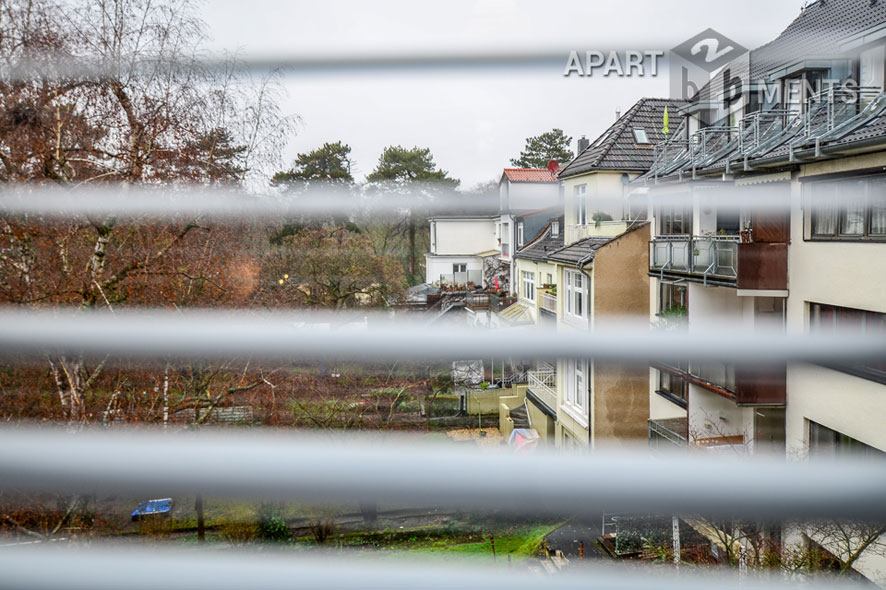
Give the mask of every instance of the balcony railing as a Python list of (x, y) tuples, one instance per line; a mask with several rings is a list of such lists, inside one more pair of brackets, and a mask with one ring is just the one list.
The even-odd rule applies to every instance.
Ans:
[(488, 309), (490, 306), (490, 295), (487, 293), (469, 293), (466, 297), (465, 302), (467, 307), (471, 309)]
[(686, 418), (655, 419), (648, 420), (648, 441), (650, 449), (654, 451), (658, 450), (678, 448), (686, 448), (688, 439), (688, 422)]
[(480, 286), (482, 283), (482, 272), (479, 270), (469, 270), (465, 272), (458, 272), (447, 274), (441, 274), (439, 280), (441, 286), (464, 288), (468, 288), (469, 285)]
[(516, 302), (516, 297), (508, 295), (501, 295), (489, 294), (489, 308), (494, 312), (499, 312)]
[(658, 236), (650, 244), (650, 270), (659, 271), (662, 276), (667, 272), (675, 272), (701, 276), (706, 284), (708, 278), (730, 281), (735, 281), (738, 276), (738, 236), (715, 236), (699, 237), (683, 235), (672, 236)]
[(548, 369), (528, 371), (528, 389), (552, 410), (556, 410), (557, 404), (556, 379), (556, 371)]
[(539, 309), (549, 312), (553, 314), (557, 314), (557, 295), (549, 292), (539, 292)]

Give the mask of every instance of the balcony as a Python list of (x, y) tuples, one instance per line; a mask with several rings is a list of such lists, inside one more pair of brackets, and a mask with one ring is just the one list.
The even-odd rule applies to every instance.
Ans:
[(683, 448), (687, 448), (688, 434), (688, 420), (685, 418), (674, 418), (651, 420), (648, 421), (648, 440), (649, 448), (654, 451), (669, 450)]
[(539, 291), (538, 295), (539, 299), (538, 303), (539, 309), (555, 315), (557, 314), (557, 294), (546, 291)]
[(489, 298), (489, 309), (496, 313), (500, 312), (516, 302), (516, 297), (507, 295), (498, 295), (490, 293), (488, 296)]
[(468, 270), (468, 271), (449, 273), (451, 274), (440, 274), (439, 283), (440, 287), (456, 288), (462, 290), (482, 285), (482, 271), (478, 270)]
[(485, 310), (490, 308), (490, 295), (487, 293), (481, 292), (479, 293), (468, 293), (465, 300), (465, 304), (469, 309), (478, 310)]
[(650, 244), (650, 272), (658, 273), (661, 278), (670, 273), (707, 283), (734, 285), (740, 289), (757, 290), (785, 290), (787, 286), (787, 244), (766, 242), (740, 243), (738, 236), (703, 236), (673, 235), (669, 236), (657, 236)]
[(556, 412), (557, 403), (556, 380), (556, 372), (552, 368), (528, 371), (528, 390), (551, 410)]
[(620, 234), (627, 230), (628, 224), (625, 220), (613, 220), (609, 221), (603, 221), (584, 224), (580, 224), (566, 225), (564, 229), (564, 242), (568, 245), (592, 236), (612, 237)]

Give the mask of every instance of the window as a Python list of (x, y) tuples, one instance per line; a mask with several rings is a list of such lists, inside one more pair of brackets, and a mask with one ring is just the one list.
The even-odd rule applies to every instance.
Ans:
[(564, 394), (564, 405), (578, 411), (582, 418), (587, 418), (588, 406), (588, 389), (587, 385), (588, 365), (586, 361), (572, 359), (567, 361), (566, 366), (566, 386)]
[(807, 186), (809, 209), (809, 234), (812, 239), (829, 238), (849, 240), (856, 239), (860, 240), (869, 239), (886, 240), (886, 177), (868, 177), (870, 178), (812, 182)]
[(814, 457), (832, 458), (849, 456), (853, 457), (876, 458), (883, 459), (886, 455), (881, 451), (844, 434), (809, 420), (809, 454)]
[(559, 236), (559, 221), (553, 221), (551, 224), (551, 235), (554, 236)]
[(691, 234), (691, 226), (692, 212), (690, 207), (677, 207), (669, 206), (660, 208), (657, 215), (659, 227), (659, 235), (686, 235)]
[(633, 131), (635, 142), (637, 144), (649, 144), (650, 142), (647, 135), (645, 129), (641, 128), (634, 128)]
[(586, 319), (588, 310), (588, 285), (585, 276), (579, 271), (564, 271), (566, 284), (565, 295), (565, 314), (567, 318)]
[(535, 301), (535, 273), (533, 272), (521, 271), (522, 285), (522, 289), (521, 291), (523, 298), (533, 302)]
[(553, 277), (551, 273), (547, 273), (546, 276), (546, 284), (548, 285), (552, 285), (554, 284)]
[[(886, 313), (881, 313), (823, 304), (809, 303), (809, 320), (811, 332), (827, 334), (874, 336), (881, 336), (886, 337)], [(886, 384), (886, 359), (873, 359), (846, 364), (828, 363), (828, 367), (860, 377)]]
[(517, 246), (519, 247), (523, 246), (524, 242), (524, 225), (522, 222), (517, 224)]
[(574, 187), (575, 209), (576, 225), (585, 225), (587, 222), (587, 184), (582, 184)]
[(467, 267), (466, 263), (455, 263), (457, 264), (453, 264), (453, 273), (463, 273), (467, 272)]
[(659, 314), (668, 313), (685, 316), (688, 304), (688, 293), (686, 285), (682, 284), (667, 282), (660, 282)]
[(657, 393), (661, 394), (666, 398), (675, 403), (685, 408), (688, 402), (688, 381), (681, 376), (669, 373), (663, 370), (659, 369), (657, 374), (659, 375)]

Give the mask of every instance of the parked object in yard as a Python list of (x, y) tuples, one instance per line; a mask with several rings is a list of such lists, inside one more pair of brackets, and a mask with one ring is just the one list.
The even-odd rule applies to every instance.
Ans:
[(158, 499), (147, 500), (139, 503), (137, 507), (131, 514), (131, 518), (133, 522), (153, 517), (170, 517), (174, 502), (172, 498), (164, 498)]

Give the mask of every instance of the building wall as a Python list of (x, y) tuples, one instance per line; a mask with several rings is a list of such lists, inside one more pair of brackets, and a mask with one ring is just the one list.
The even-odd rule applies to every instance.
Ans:
[[(594, 328), (606, 328), (608, 322), (617, 327), (627, 318), (634, 318), (645, 324), (648, 320), (649, 306), (648, 243), (650, 238), (649, 225), (645, 226), (619, 238), (600, 248), (596, 253), (593, 265), (594, 272), (593, 321)], [(592, 402), (593, 434), (595, 447), (610, 442), (641, 441), (647, 438), (647, 421), (649, 416), (648, 367), (595, 363), (593, 373)]]
[(559, 199), (559, 187), (558, 182), (511, 182), (506, 180), (500, 184), (501, 207), (502, 211), (531, 210), (546, 208), (556, 204)]
[(434, 219), (430, 221), (436, 226), (432, 231), (432, 235), (435, 239), (431, 247), (431, 253), (439, 255), (450, 255), (457, 254), (466, 255), (475, 254), (496, 249), (498, 245), (496, 233), (496, 220), (491, 218), (485, 219)]
[[(789, 334), (808, 334), (809, 303), (814, 302), (886, 313), (886, 243), (816, 242), (804, 241), (803, 197), (801, 184), (795, 180), (792, 184), (791, 243), (789, 250), (789, 295), (787, 305), (787, 329)], [(788, 456), (804, 456), (808, 448), (808, 421), (812, 420), (886, 452), (886, 386), (878, 383), (814, 365), (799, 364), (788, 367), (787, 380), (786, 440)], [(799, 177), (848, 171), (886, 165), (886, 152), (802, 166)]]
[(542, 412), (532, 401), (527, 398), (527, 405), (529, 418), (533, 429), (535, 429), (546, 446), (554, 447), (556, 444), (556, 423), (553, 418)]
[(482, 273), (483, 267), (482, 258), (475, 256), (457, 255), (437, 256), (426, 253), (425, 258), (426, 275), (425, 282), (433, 284), (439, 282), (441, 275), (451, 275), (453, 272), (453, 264), (459, 264), (463, 263), (467, 265), (467, 270), (469, 275), (477, 277), (482, 281)]
[[(627, 213), (627, 198), (628, 190), (622, 182), (622, 171), (600, 171), (563, 179), (565, 214), (564, 231), (567, 245), (589, 236), (615, 236), (625, 231), (627, 227), (623, 220)], [(581, 184), (587, 184), (587, 223), (583, 226), (577, 226), (574, 193), (574, 188)], [(600, 222), (599, 227), (590, 219), (595, 211), (602, 211), (612, 216), (613, 222)], [(629, 174), (629, 178), (634, 178), (636, 174)]]

